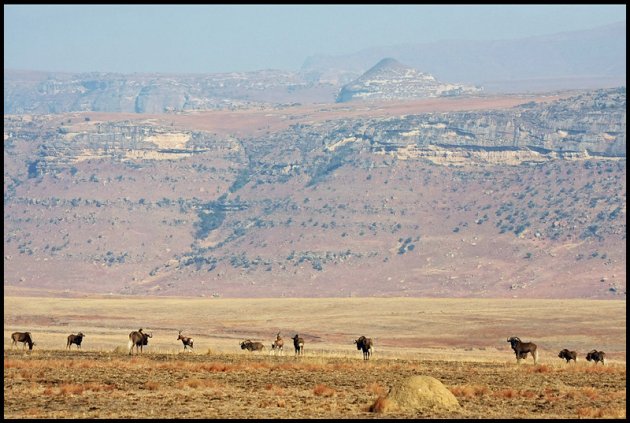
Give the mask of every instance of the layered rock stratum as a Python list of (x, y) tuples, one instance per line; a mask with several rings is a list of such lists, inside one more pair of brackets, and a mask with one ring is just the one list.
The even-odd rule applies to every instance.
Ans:
[(250, 297), (426, 296), (431, 297), (625, 298), (626, 198), (626, 89), (620, 88), (553, 95), (503, 98), (440, 98), (421, 101), (354, 106), (354, 102), (313, 107), (291, 106), (156, 115), (90, 112), (48, 115), (4, 115), (4, 291), (21, 294), (81, 295), (89, 294)]

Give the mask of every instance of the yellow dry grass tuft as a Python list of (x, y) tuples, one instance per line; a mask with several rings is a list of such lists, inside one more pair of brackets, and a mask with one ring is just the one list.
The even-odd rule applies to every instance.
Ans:
[(464, 385), (462, 386), (456, 386), (449, 388), (452, 393), (457, 397), (472, 398), (480, 396), (489, 394), (490, 390), (487, 386), (475, 385)]
[(322, 384), (317, 384), (314, 388), (313, 390), (314, 394), (318, 396), (329, 397), (333, 396), (336, 392), (334, 389), (326, 385)]
[(367, 385), (366, 386), (366, 390), (371, 393), (375, 394), (379, 396), (385, 396), (387, 392), (387, 388), (383, 386), (376, 382), (373, 382)]
[(550, 373), (554, 372), (554, 368), (553, 367), (546, 364), (538, 364), (527, 368), (527, 371), (531, 373)]
[(160, 389), (160, 384), (156, 382), (152, 381), (147, 381), (146, 383), (145, 381), (144, 387), (145, 389), (154, 391)]
[(519, 391), (515, 389), (511, 388), (505, 388), (507, 389), (502, 389), (494, 393), (493, 395), (499, 398), (512, 399), (517, 398), (519, 395)]
[(622, 408), (616, 408), (608, 407), (604, 408), (588, 407), (582, 407), (577, 410), (577, 417), (582, 418), (605, 418), (626, 419), (626, 410)]
[(272, 383), (268, 383), (265, 387), (265, 390), (269, 391), (273, 394), (278, 396), (285, 395), (285, 391), (283, 388)]
[(385, 413), (394, 409), (395, 407), (395, 403), (389, 399), (384, 396), (379, 396), (375, 401), (368, 409), (369, 412), (378, 413)]

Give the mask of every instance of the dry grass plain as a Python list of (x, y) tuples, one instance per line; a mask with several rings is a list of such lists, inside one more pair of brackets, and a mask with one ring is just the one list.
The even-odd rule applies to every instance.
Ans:
[[(375, 298), (315, 299), (49, 298), (4, 297), (4, 418), (23, 418), (375, 418), (626, 418), (626, 338), (625, 301), (561, 300), (526, 300)], [(414, 374), (437, 377), (456, 397), (462, 406), (459, 412), (401, 410), (385, 414), (370, 412), (370, 407), (396, 383)], [(290, 347), (280, 356), (242, 351), (238, 343), (247, 338), (270, 344), (279, 330), (287, 341), (297, 332), (305, 339), (305, 356), (296, 359)], [(535, 366), (530, 357), (518, 366), (506, 340), (511, 335), (536, 342), (540, 350), (540, 362)], [(154, 334), (143, 354), (128, 356), (126, 346), (128, 333), (141, 327)], [(37, 344), (32, 352), (11, 348), (10, 333), (30, 330)], [(352, 342), (362, 333), (375, 339), (375, 352), (370, 362), (364, 362)], [(65, 350), (66, 335), (80, 331), (86, 334), (82, 350)], [(585, 362), (584, 355), (592, 348), (607, 352), (606, 366)], [(562, 347), (579, 351), (578, 364), (567, 364), (556, 356)], [(176, 333), (181, 329), (195, 340), (195, 353), (185, 353)], [(136, 414), (139, 405), (145, 414)]]

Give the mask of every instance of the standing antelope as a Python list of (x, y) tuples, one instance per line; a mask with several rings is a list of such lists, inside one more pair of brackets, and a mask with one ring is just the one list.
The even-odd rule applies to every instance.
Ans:
[(278, 353), (283, 354), (283, 346), (284, 342), (280, 335), (280, 331), (277, 334), (276, 340), (272, 343), (270, 353), (271, 354), (275, 352)]
[(534, 364), (536, 364), (538, 359), (538, 353), (536, 344), (531, 342), (523, 342), (517, 337), (511, 337), (507, 339), (510, 344), (516, 355), (517, 363), (519, 363), (521, 359), (525, 359), (528, 353), (532, 353), (531, 354), (534, 360)]
[(183, 344), (184, 348), (184, 351), (186, 351), (187, 347), (190, 347), (192, 351), (193, 347), (193, 339), (189, 337), (184, 336), (181, 334), (182, 330), (179, 330), (179, 334), (177, 340), (181, 340)]
[(373, 349), (373, 342), (371, 338), (367, 338), (364, 336), (362, 336), (353, 342), (357, 345), (357, 350), (362, 350), (363, 352), (363, 356), (364, 360), (369, 360), (370, 355), (372, 355)]
[(294, 342), (295, 354), (296, 356), (301, 355), (303, 355), (304, 344), (304, 340), (296, 334), (293, 338), (292, 338)]
[(131, 355), (134, 345), (136, 349), (136, 353), (138, 353), (138, 346), (140, 349), (140, 351), (142, 354), (143, 346), (148, 344), (148, 338), (152, 338), (152, 333), (144, 333), (142, 327), (137, 331), (132, 331), (129, 335), (129, 344), (128, 342), (129, 350), (129, 355)]
[(81, 332), (80, 332), (76, 335), (72, 334), (67, 337), (67, 349), (71, 349), (70, 348), (72, 344), (76, 344), (78, 349), (82, 348), (81, 347), (82, 340), (85, 335)]

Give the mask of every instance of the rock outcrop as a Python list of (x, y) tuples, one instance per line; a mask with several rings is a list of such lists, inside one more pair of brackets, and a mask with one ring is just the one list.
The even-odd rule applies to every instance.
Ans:
[(438, 380), (435, 377), (419, 375), (410, 377), (392, 387), (384, 400), (378, 401), (373, 407), (373, 411), (386, 413), (389, 411), (433, 411), (440, 410), (455, 411), (460, 409), (461, 407), (455, 396)]
[(436, 80), (434, 76), (404, 65), (392, 58), (384, 58), (357, 79), (342, 88), (337, 98), (337, 102), (345, 102), (353, 100), (394, 100), (452, 96), (478, 92), (480, 88), (460, 84), (442, 83)]

